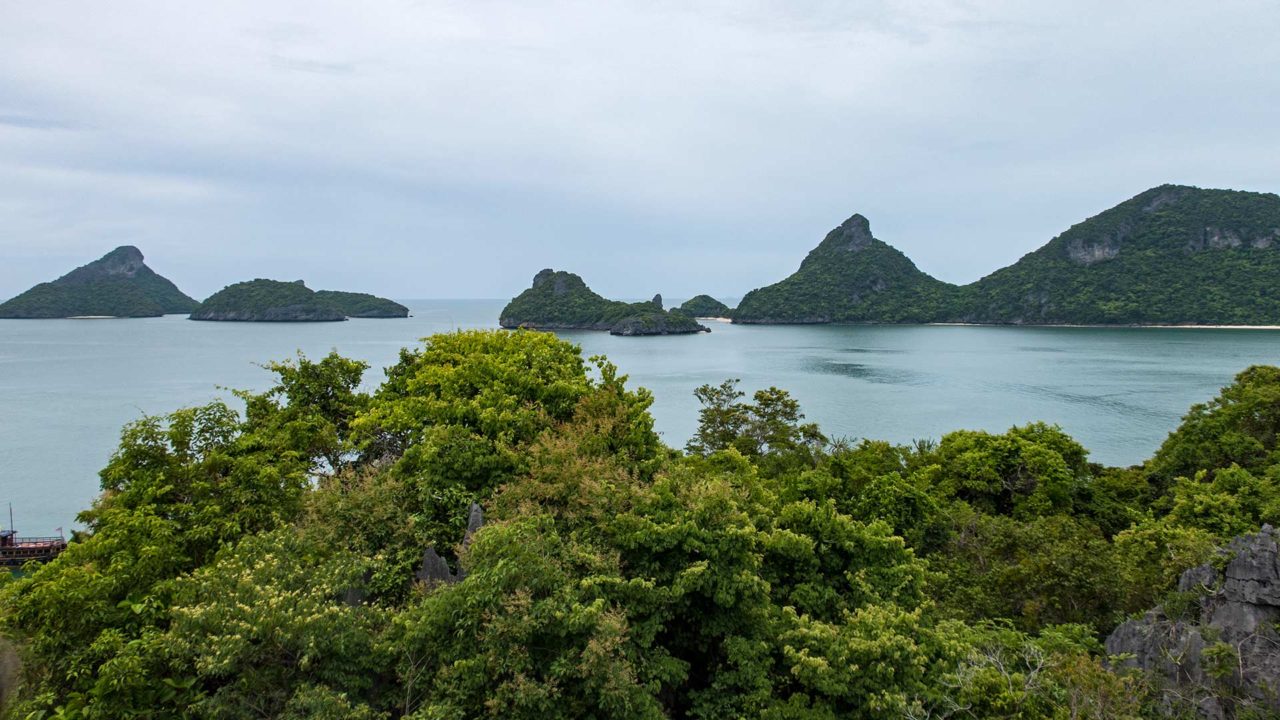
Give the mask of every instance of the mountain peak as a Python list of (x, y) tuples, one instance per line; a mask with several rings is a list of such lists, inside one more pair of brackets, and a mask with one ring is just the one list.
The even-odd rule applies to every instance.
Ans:
[(135, 246), (126, 245), (120, 246), (103, 256), (98, 260), (77, 270), (82, 270), (90, 268), (107, 275), (120, 275), (131, 277), (145, 266), (143, 253)]
[(868, 219), (863, 215), (855, 213), (827, 235), (826, 240), (852, 251), (859, 251), (870, 245), (873, 239)]
[(79, 267), (50, 282), (39, 284), (26, 292), (0, 305), (0, 317), (44, 318), (82, 316), (147, 317), (173, 313), (190, 312), (198, 303), (184, 294), (168, 280), (156, 274), (145, 264), (142, 252), (133, 245), (122, 245), (95, 260)]

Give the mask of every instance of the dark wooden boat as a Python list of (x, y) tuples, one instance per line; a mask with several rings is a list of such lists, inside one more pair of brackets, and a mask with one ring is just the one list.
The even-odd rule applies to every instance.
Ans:
[(17, 568), (31, 561), (45, 562), (54, 558), (68, 546), (64, 537), (19, 537), (14, 530), (0, 531), (0, 567)]

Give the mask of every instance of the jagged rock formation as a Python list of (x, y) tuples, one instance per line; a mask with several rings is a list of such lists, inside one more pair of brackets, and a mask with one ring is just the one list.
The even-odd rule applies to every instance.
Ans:
[[(440, 584), (451, 584), (459, 582), (465, 578), (465, 571), (460, 567), (455, 571), (450, 568), (447, 561), (439, 555), (433, 546), (429, 546), (424, 552), (422, 563), (420, 568), (415, 575), (416, 580), (428, 586)], [(468, 523), (461, 546), (464, 551), (469, 547), (474, 535), (484, 524), (483, 511), (477, 503), (471, 503), (469, 511)]]
[(535, 275), (532, 286), (511, 301), (500, 314), (500, 325), (505, 328), (592, 330), (607, 330), (613, 334), (625, 336), (687, 334), (710, 331), (691, 317), (663, 310), (661, 295), (656, 295), (650, 302), (628, 303), (606, 299), (592, 291), (578, 275), (569, 272), (544, 269)]
[(696, 318), (728, 318), (733, 310), (724, 303), (708, 295), (702, 294), (690, 299), (673, 310)]
[(1185, 571), (1179, 581), (1179, 592), (1187, 595), (1189, 609), (1177, 613), (1158, 606), (1140, 619), (1123, 622), (1106, 640), (1107, 653), (1122, 657), (1121, 665), (1140, 668), (1163, 680), (1170, 713), (1193, 706), (1203, 718), (1215, 719), (1234, 717), (1241, 708), (1253, 708), (1280, 715), (1280, 637), (1276, 624), (1280, 617), (1280, 549), (1274, 529), (1266, 524), (1258, 534), (1238, 537), (1222, 552), (1223, 569), (1208, 564)]
[(751, 291), (741, 301), (732, 316), (735, 323), (772, 324), (886, 322), (929, 322), (939, 319), (939, 311), (955, 289), (921, 271), (900, 251), (873, 237), (867, 219), (856, 213), (829, 234), (804, 260), (796, 272), (779, 283)]
[(82, 266), (51, 282), (42, 283), (0, 305), (0, 318), (56, 318), (94, 316), (127, 317), (154, 317), (166, 314), (191, 312), (199, 303), (183, 293), (170, 281), (154, 272), (145, 264), (143, 254), (135, 246), (121, 246), (95, 261)]
[(1011, 265), (962, 288), (941, 282), (918, 270), (904, 254), (872, 237), (866, 219), (857, 214), (833, 231), (809, 255), (796, 273), (779, 283), (749, 292), (733, 315), (735, 323), (962, 322), (1000, 324), (1192, 324), (1280, 325), (1280, 195), (1168, 185), (1156, 187), (1078, 224)]

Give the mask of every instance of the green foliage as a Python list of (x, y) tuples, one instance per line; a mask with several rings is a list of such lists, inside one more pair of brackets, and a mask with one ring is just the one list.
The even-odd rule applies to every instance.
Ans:
[(1253, 472), (1280, 462), (1277, 452), (1277, 436), (1280, 432), (1280, 368), (1269, 366), (1253, 366), (1238, 374), (1233, 384), (1223, 389), (1218, 397), (1207, 403), (1193, 405), (1178, 429), (1172, 432), (1148, 464), (1149, 472), (1159, 483), (1168, 484), (1178, 477), (1193, 477), (1198, 470), (1215, 471), (1236, 464)]
[(165, 628), (173, 598), (172, 580), (209, 562), (221, 548), (245, 535), (280, 527), (296, 518), (306, 486), (306, 461), (294, 453), (278, 453), (246, 430), (236, 414), (220, 402), (203, 407), (179, 411), (166, 418), (146, 418), (127, 426), (120, 447), (102, 473), (103, 496), (80, 517), (90, 530), (53, 561), (3, 588), (4, 622), (27, 639), (26, 655), (46, 676), (51, 692), (35, 698), (38, 705), (68, 703), (81, 707), (87, 717), (116, 717), (122, 704), (155, 702), (161, 687), (121, 695), (114, 667), (149, 666), (157, 634)]
[(944, 283), (918, 270), (903, 253), (871, 237), (865, 219), (857, 215), (829, 234), (806, 258), (797, 272), (778, 283), (748, 292), (733, 315), (736, 323), (840, 323), (961, 322), (1007, 324), (1221, 324), (1274, 325), (1280, 317), (1280, 293), (1273, 282), (1280, 270), (1280, 199), (1277, 195), (1165, 185), (1152, 189), (1076, 225), (1013, 264), (961, 288)]
[(1018, 262), (963, 288), (953, 318), (981, 322), (1112, 324), (1274, 324), (1280, 316), (1280, 296), (1271, 280), (1280, 269), (1280, 235), (1280, 200), (1275, 195), (1166, 185), (1154, 188), (1073, 227)]
[[(1180, 571), (1204, 562), (1231, 536), (1274, 521), (1280, 505), (1280, 466), (1271, 461), (1265, 401), (1280, 377), (1255, 368), (1171, 436), (1180, 463), (1219, 437), (1253, 436), (1265, 450), (1243, 463), (1206, 449), (1207, 464), (1164, 483), (1155, 466), (1121, 469), (1089, 465), (1084, 449), (1054, 426), (1033, 424), (999, 434), (962, 431), (907, 447), (874, 441), (827, 441), (786, 392), (772, 387), (746, 398), (734, 381), (698, 388), (702, 423), (686, 454), (663, 447), (653, 429), (649, 392), (629, 389), (616, 368), (547, 333), (473, 331), (434, 336), (401, 356), (376, 392), (359, 391), (365, 365), (334, 355), (267, 365), (279, 380), (266, 394), (243, 393), (245, 417), (218, 403), (131, 424), (102, 476), (103, 496), (81, 517), (87, 528), (56, 560), (0, 584), (0, 630), (24, 660), (16, 717), (435, 718), (1106, 718), (1150, 718), (1164, 700), (1142, 676), (1107, 668), (1099, 639), (1127, 615), (1163, 602), (1167, 613), (1197, 608), (1199, 593), (1173, 594)], [(414, 574), (430, 546), (452, 566), (457, 581), (417, 582)], [(1227, 694), (1235, 649), (1210, 644), (1204, 667)], [(481, 502), (489, 521), (463, 542), (468, 505)]]
[(936, 322), (955, 289), (921, 271), (903, 253), (871, 236), (868, 222), (860, 215), (854, 215), (839, 227), (831, 231), (817, 247), (808, 254), (795, 273), (778, 283), (748, 292), (733, 312), (733, 321), (741, 323)]
[(530, 328), (608, 330), (615, 334), (634, 335), (674, 334), (699, 332), (705, 329), (687, 314), (665, 311), (660, 305), (653, 302), (630, 303), (608, 300), (592, 291), (578, 275), (567, 272), (544, 269), (535, 276), (532, 286), (513, 299), (501, 312), (500, 323), (503, 328)]
[(693, 392), (702, 405), (699, 414), (699, 428), (686, 447), (689, 452), (704, 455), (732, 448), (747, 458), (765, 462), (775, 473), (781, 466), (812, 465), (826, 440), (815, 423), (799, 423), (804, 417), (797, 402), (785, 392), (775, 387), (757, 391), (753, 396), (754, 403), (739, 402), (746, 395), (736, 388), (739, 380), (726, 380), (719, 386), (703, 385)]
[(673, 311), (697, 318), (722, 318), (729, 317), (732, 311), (727, 305), (708, 295), (702, 294), (689, 299)]
[(54, 281), (40, 284), (0, 305), (0, 318), (57, 318), (81, 316), (150, 317), (173, 313), (188, 313), (199, 303), (184, 294), (171, 282), (155, 273), (142, 262), (142, 255), (136, 248), (124, 246)]
[(1026, 518), (1071, 511), (1080, 497), (1088, 476), (1084, 449), (1055, 426), (1036, 423), (1011, 430), (1003, 435), (992, 435), (984, 432), (960, 431), (948, 434), (922, 461), (933, 465), (934, 492), (943, 498), (962, 500), (989, 513)]
[(256, 321), (286, 322), (291, 321), (341, 321), (346, 319), (346, 314), (334, 303), (321, 297), (304, 285), (302, 281), (286, 282), (264, 279), (249, 281), (229, 285), (208, 298), (191, 312), (191, 320)]
[(345, 315), (350, 318), (402, 318), (408, 316), (408, 308), (391, 300), (364, 293), (321, 290), (316, 292), (316, 299), (336, 307)]
[(312, 361), (300, 354), (294, 360), (270, 363), (264, 366), (279, 377), (279, 384), (264, 394), (236, 393), (246, 403), (247, 429), (265, 444), (274, 444), (279, 452), (301, 457), (310, 462), (312, 472), (336, 472), (356, 461), (350, 423), (368, 406), (369, 397), (358, 391), (367, 363), (347, 359), (332, 352), (320, 361)]
[(221, 553), (215, 561), (175, 583), (170, 627), (164, 639), (171, 666), (193, 679), (187, 711), (206, 718), (278, 717), (305, 707), (320, 709), (349, 705), (353, 714), (360, 705), (357, 699), (369, 696), (383, 660), (374, 650), (375, 634), (383, 619), (380, 610), (346, 602), (346, 596), (360, 587), (363, 564), (358, 558), (317, 545), (290, 529), (248, 537)]

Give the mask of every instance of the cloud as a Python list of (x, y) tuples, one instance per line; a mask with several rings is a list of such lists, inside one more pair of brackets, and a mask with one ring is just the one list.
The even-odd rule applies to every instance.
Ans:
[(197, 296), (248, 276), (306, 277), (311, 284), (413, 296), (511, 296), (545, 265), (574, 269), (602, 292), (619, 296), (738, 294), (787, 274), (824, 233), (856, 210), (870, 217), (875, 234), (905, 250), (923, 269), (951, 281), (969, 281), (1019, 257), (1074, 223), (1155, 184), (1170, 182), (1276, 191), (1277, 176), (1280, 46), (1269, 38), (1280, 14), (1274, 3), (1084, 2), (1060, 6), (1006, 2), (599, 2), (251, 2), (181, 6), (122, 0), (108, 13), (61, 1), (7, 7), (0, 34), (0, 207), (6, 218), (0, 241), (0, 295), (10, 295), (128, 240)]

